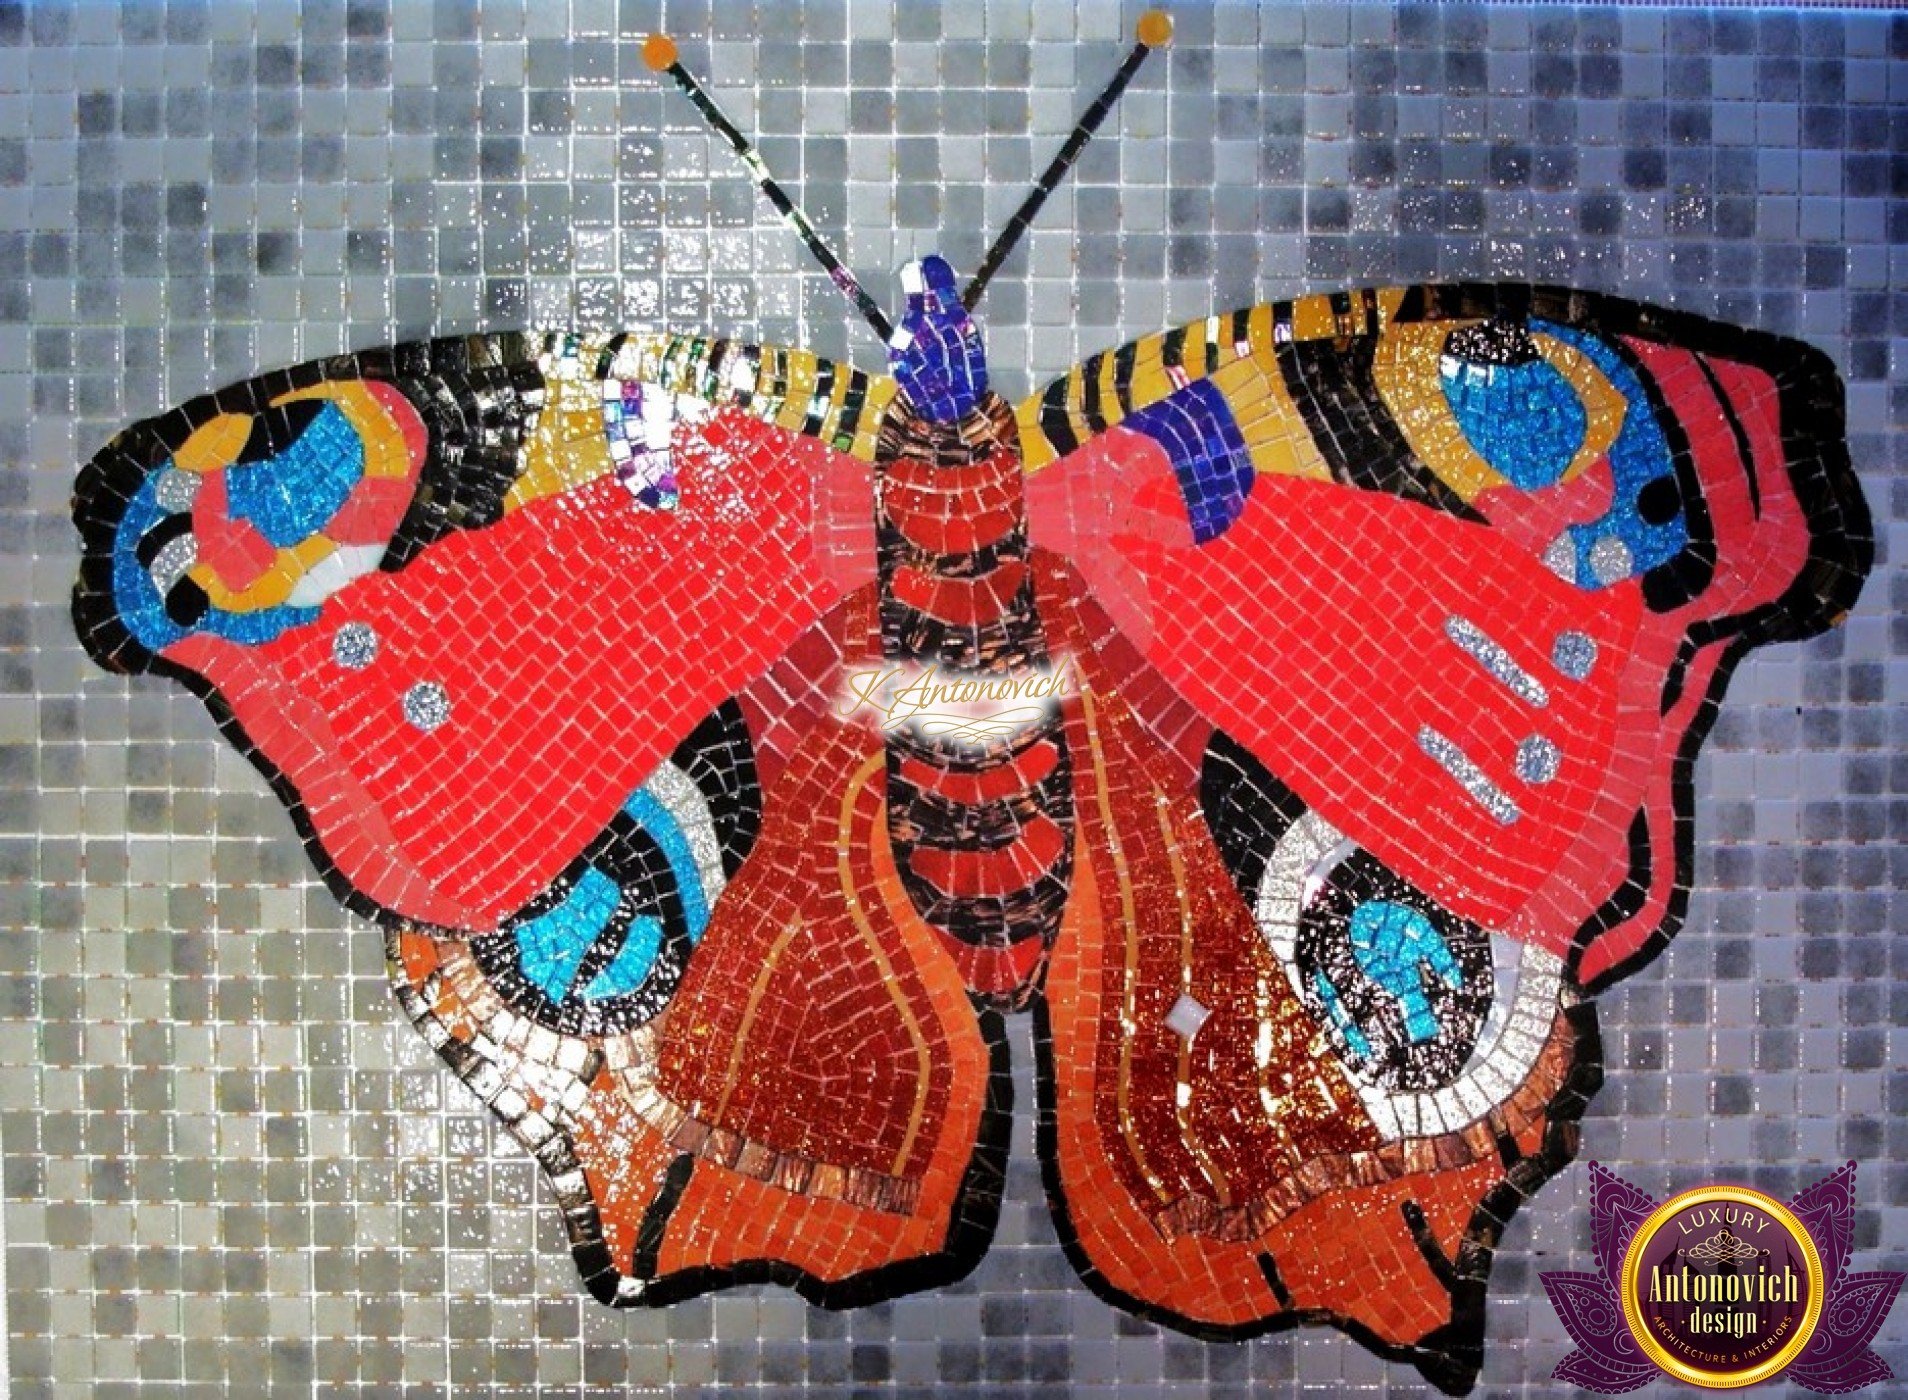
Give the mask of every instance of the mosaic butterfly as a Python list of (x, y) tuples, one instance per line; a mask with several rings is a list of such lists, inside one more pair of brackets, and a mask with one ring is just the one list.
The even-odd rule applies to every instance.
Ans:
[(1755, 645), (1818, 633), (1851, 607), (1873, 556), (1868, 515), (1844, 448), (1842, 389), (1827, 358), (1802, 344), (1595, 294), (1529, 286), (1404, 286), (1257, 305), (1099, 353), (1016, 408), (993, 393), (971, 304), (1166, 26), (1149, 16), (1133, 52), (964, 294), (938, 257), (910, 266), (897, 328), (828, 251), (662, 39), (648, 53), (698, 102), (888, 344), (888, 376), (721, 337), (664, 333), (479, 335), (345, 355), (248, 381), (120, 433), (79, 476), (77, 631), (100, 664), (180, 680), (276, 788), (336, 896), (383, 927), (402, 1012), (547, 1171), (588, 1290), (607, 1303), (657, 1305), (736, 1282), (777, 1280), (823, 1306), (852, 1306), (962, 1277), (987, 1249), (1002, 1195), (1011, 1108), (1010, 1038), (1031, 1021), (1039, 1155), (1059, 1233), (1083, 1281), (1119, 1306), (1207, 1339), (1329, 1322), (1455, 1393), (1476, 1378), (1492, 1249), (1516, 1206), (1568, 1160), (1601, 1071), (1592, 994), (1662, 950), (1682, 916), (1691, 874), (1690, 770), (1733, 665)]

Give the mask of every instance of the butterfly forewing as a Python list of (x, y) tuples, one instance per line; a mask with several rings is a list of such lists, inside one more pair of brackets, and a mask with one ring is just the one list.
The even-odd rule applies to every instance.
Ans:
[(1256, 307), (1099, 356), (1020, 407), (1029, 460), (1075, 448), (1034, 473), (1028, 492), (1035, 539), (1066, 553), (1097, 598), (1171, 685), (1339, 831), (1472, 923), (1567, 958), (1579, 983), (1598, 986), (1665, 943), (1688, 882), (1688, 769), (1733, 659), (1755, 643), (1811, 635), (1846, 612), (1873, 556), (1869, 521), (1841, 439), (1840, 386), (1825, 359), (1807, 347), (1597, 295), (1536, 288), (1407, 288)]
[(75, 510), (86, 550), (74, 609), (82, 639), (105, 665), (166, 671), (191, 685), (287, 800), (332, 888), (360, 910), (464, 930), (489, 930), (549, 890), (706, 715), (762, 672), (853, 583), (870, 575), (867, 468), (874, 424), (893, 385), (794, 352), (654, 334), (640, 337), (477, 337), (326, 360), (236, 386), (122, 433), (81, 476)]

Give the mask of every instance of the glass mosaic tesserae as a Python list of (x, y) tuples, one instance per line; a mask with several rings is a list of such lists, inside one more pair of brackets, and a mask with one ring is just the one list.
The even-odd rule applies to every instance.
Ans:
[[(737, 1284), (775, 1282), (826, 1308), (851, 1308), (961, 1281), (990, 1249), (1022, 1118), (1061, 1249), (1082, 1283), (1111, 1306), (1213, 1343), (1324, 1323), (1456, 1394), (1479, 1375), (1494, 1247), (1515, 1211), (1570, 1160), (1603, 1072), (1595, 996), (1661, 954), (1684, 917), (1692, 883), (1692, 770), (1734, 666), (1758, 646), (1814, 637), (1849, 612), (1873, 560), (1872, 526), (1845, 445), (1844, 389), (1830, 358), (1802, 341), (1604, 294), (1515, 281), (1357, 287), (1230, 309), (1099, 352), (1017, 403), (996, 391), (975, 315), (981, 293), (1168, 24), (1147, 15), (1132, 53), (965, 289), (940, 256), (909, 263), (891, 319), (751, 155), (749, 172), (883, 341), (886, 373), (697, 328), (473, 333), (336, 355), (250, 379), (123, 430), (80, 473), (72, 509), (83, 547), (72, 617), (96, 662), (182, 683), (272, 786), (337, 900), (381, 928), (399, 1011), (543, 1169), (587, 1292), (615, 1307), (657, 1307)], [(646, 56), (747, 151), (664, 39)], [(1015, 1102), (1015, 1058), (1032, 1062), (1033, 1102)]]

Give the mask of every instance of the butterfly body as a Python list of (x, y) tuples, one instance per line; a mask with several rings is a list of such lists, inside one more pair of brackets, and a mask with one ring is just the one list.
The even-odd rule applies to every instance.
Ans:
[[(989, 389), (981, 334), (957, 296), (952, 268), (932, 255), (902, 273), (910, 305), (888, 348), (900, 391), (890, 401), (877, 438), (873, 473), (882, 659), (903, 669), (879, 684), (891, 695), (885, 713), (887, 825), (898, 873), (916, 911), (941, 934), (973, 994), (1007, 1006), (1025, 1006), (1060, 927), (1073, 857), (1071, 762), (1057, 707), (1045, 699), (966, 717), (935, 706), (941, 695), (972, 693), (1015, 697), (1055, 660), (1036, 604), (1016, 421), (1010, 407)], [(923, 692), (927, 699), (897, 716), (896, 700)], [(882, 705), (863, 686), (856, 698), (879, 713)]]
[(1852, 603), (1873, 551), (1840, 436), (1839, 383), (1806, 347), (1591, 294), (1527, 287), (1400, 288), (1251, 307), (1100, 354), (1015, 408), (990, 392), (979, 333), (937, 259), (919, 270), (886, 377), (709, 336), (481, 336), (351, 355), (251, 381), (124, 432), (81, 475), (74, 511), (86, 546), (74, 617), (98, 660), (182, 679), (276, 786), (331, 887), (384, 928), (403, 1012), (546, 1169), (591, 1291), (647, 1306), (744, 1279), (777, 1279), (830, 1306), (864, 1302), (960, 1277), (986, 1250), (1004, 1184), (1013, 1028), (1033, 1031), (1041, 1165), (1069, 1257), (1103, 1297), (1202, 1337), (1235, 1337), (1325, 1320), (1461, 1391), (1477, 1369), (1490, 1250), (1515, 1204), (1567, 1160), (1599, 1067), (1592, 993), (1664, 946), (1688, 897), (1690, 766), (1733, 663), (1756, 644), (1820, 631)]

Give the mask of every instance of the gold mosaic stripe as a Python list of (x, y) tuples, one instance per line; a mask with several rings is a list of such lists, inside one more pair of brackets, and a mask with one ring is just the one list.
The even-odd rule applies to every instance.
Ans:
[(1256, 1196), (1227, 1205), (1200, 1195), (1188, 1195), (1153, 1213), (1152, 1223), (1167, 1241), (1192, 1236), (1234, 1243), (1258, 1240), (1281, 1221), (1314, 1200), (1347, 1190), (1376, 1186), (1408, 1176), (1458, 1170), (1480, 1160), (1502, 1160), (1502, 1139), (1518, 1140), (1534, 1128), (1547, 1128), (1552, 1120), (1553, 1104), (1585, 1048), (1561, 1009), (1554, 1018), (1544, 1048), (1523, 1083), (1503, 1101), (1460, 1130), (1384, 1143), (1377, 1148), (1310, 1157), (1302, 1166)]
[[(1107, 846), (1119, 889), (1121, 933), (1124, 941), (1123, 1024), (1130, 1027), (1138, 1025), (1137, 1000), (1139, 952), (1137, 895), (1132, 873), (1118, 841)], [(1134, 1166), (1140, 1171), (1165, 1210), (1172, 1198), (1162, 1177), (1150, 1162), (1131, 1105), (1131, 1086), (1134, 1039), (1130, 1034), (1119, 1037), (1119, 1065), (1116, 1089), (1118, 1120), (1124, 1144)], [(1114, 829), (1115, 819), (1095, 704), (1090, 693), (1082, 690), (1079, 699), (1089, 747), (1101, 820), (1109, 831)]]
[[(1121, 350), (1094, 355), (1062, 377), (1063, 392), (1048, 385), (1016, 406), (1025, 469), (1032, 472), (1191, 382), (1208, 379), (1221, 391), (1238, 419), (1255, 463), (1263, 470), (1305, 475), (1321, 475), (1323, 466), (1309, 446), (1296, 450), (1293, 444), (1306, 436), (1275, 365), (1275, 345), (1284, 342), (1373, 334), (1383, 329), (1404, 299), (1405, 289), (1385, 289), (1352, 297), (1349, 311), (1326, 294), (1286, 302), (1260, 304), (1243, 311), (1244, 339), (1238, 336), (1241, 312), (1202, 318), (1174, 330), (1139, 339)], [(1058, 407), (1064, 412), (1065, 428), (1051, 437), (1042, 421)], [(1121, 364), (1130, 364), (1124, 395), (1117, 382)], [(1076, 442), (1054, 441), (1069, 431)]]
[(642, 380), (677, 394), (691, 395), (720, 406), (732, 406), (790, 432), (818, 439), (835, 450), (872, 463), (878, 424), (897, 387), (892, 379), (821, 359), (804, 351), (777, 346), (754, 346), (709, 337), (659, 334), (627, 335), (610, 354), (611, 337), (592, 337), (582, 357), (602, 356), (607, 377)]

